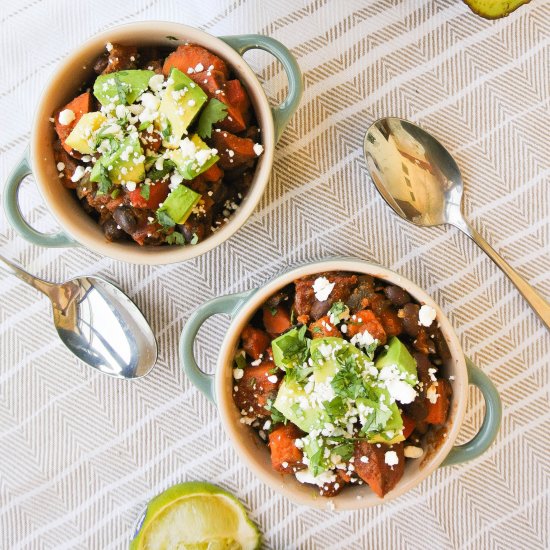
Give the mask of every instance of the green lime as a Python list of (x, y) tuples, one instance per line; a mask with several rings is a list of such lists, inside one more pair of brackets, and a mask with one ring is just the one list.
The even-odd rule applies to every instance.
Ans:
[(251, 550), (259, 548), (261, 538), (259, 530), (250, 520), (243, 506), (234, 496), (214, 485), (203, 482), (189, 482), (176, 485), (163, 492), (150, 501), (143, 515), (138, 522), (135, 535), (130, 544), (130, 550)]

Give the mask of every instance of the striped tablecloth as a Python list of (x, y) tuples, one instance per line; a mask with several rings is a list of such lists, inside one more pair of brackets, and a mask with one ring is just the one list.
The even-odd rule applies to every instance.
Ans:
[[(12, 0), (1, 3), (0, 124), (0, 178), (3, 182), (28, 141), (33, 112), (43, 86), (56, 64), (84, 39), (108, 26), (139, 20), (164, 19), (198, 26), (214, 34), (263, 33), (277, 38), (292, 49), (305, 75), (304, 100), (277, 148), (272, 180), (255, 215), (235, 237), (207, 255), (180, 265), (154, 268), (124, 265), (80, 249), (48, 250), (27, 244), (1, 218), (0, 252), (42, 277), (59, 281), (81, 273), (98, 273), (114, 279), (139, 303), (152, 323), (160, 344), (160, 360), (154, 372), (142, 382), (126, 383), (99, 375), (76, 361), (56, 338), (47, 300), (11, 276), (0, 274), (0, 549), (90, 549), (125, 548), (134, 519), (148, 499), (176, 481), (209, 479), (238, 495), (264, 533), (266, 547), (282, 549), (369, 548), (383, 549), (412, 548), (548, 548), (549, 487), (548, 384), (549, 335), (510, 283), (471, 241), (454, 229), (418, 229), (397, 218), (378, 197), (368, 177), (362, 154), (363, 133), (373, 119), (390, 114), (411, 118), (439, 136), (457, 158), (466, 181), (466, 210), (473, 223), (543, 295), (550, 296), (550, 2), (536, 0), (503, 20), (492, 22), (476, 17), (459, 0), (280, 0), (190, 1), (130, 0), (79, 2), (64, 0)], [(419, 283), (441, 304), (457, 330), (465, 350), (497, 384), (505, 407), (501, 434), (486, 456), (466, 465), (442, 469), (404, 497), (368, 511), (336, 514), (295, 506), (260, 483), (241, 462), (222, 431), (215, 409), (188, 383), (179, 366), (176, 352), (179, 333), (193, 307), (213, 296), (253, 288), (296, 263), (338, 254), (353, 255), (389, 266)], [(266, 54), (246, 54), (274, 102), (285, 97), (283, 70)], [(55, 227), (30, 179), (22, 191), (22, 204), (33, 224), (42, 230)], [(200, 340), (199, 353), (205, 369), (213, 366), (227, 321), (208, 322)], [(484, 413), (481, 397), (473, 390), (461, 440), (471, 438)]]

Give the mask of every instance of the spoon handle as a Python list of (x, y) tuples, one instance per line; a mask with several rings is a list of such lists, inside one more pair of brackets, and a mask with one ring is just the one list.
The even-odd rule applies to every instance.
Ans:
[(550, 304), (515, 270), (493, 249), (490, 245), (466, 220), (462, 219), (463, 223), (457, 223), (456, 226), (469, 236), (475, 242), (479, 245), (482, 249), (507, 276), (517, 288), (534, 311), (540, 318), (547, 329), (550, 329)]
[(34, 288), (42, 292), (47, 295), (49, 295), (49, 291), (52, 286), (52, 284), (36, 277), (30, 274), (0, 254), (0, 261), (4, 263), (4, 269), (17, 277)]

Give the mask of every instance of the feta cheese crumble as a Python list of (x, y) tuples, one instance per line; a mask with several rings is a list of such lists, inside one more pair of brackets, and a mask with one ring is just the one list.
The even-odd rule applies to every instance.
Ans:
[(60, 112), (58, 116), (58, 120), (61, 125), (68, 125), (76, 119), (75, 114), (72, 110), (68, 109), (65, 109)]
[(326, 277), (318, 277), (313, 284), (313, 289), (317, 300), (322, 302), (327, 300), (335, 286), (335, 283), (330, 283)]
[(391, 467), (395, 466), (399, 463), (399, 459), (396, 452), (394, 451), (386, 451), (384, 459), (385, 463)]
[(260, 156), (263, 153), (264, 149), (262, 145), (258, 143), (255, 143), (253, 147), (253, 150), (256, 155), (256, 156)]
[(235, 380), (239, 380), (243, 377), (244, 373), (244, 370), (240, 368), (235, 368), (233, 371), (233, 377)]
[(413, 445), (408, 445), (404, 447), (404, 456), (407, 458), (414, 458), (412, 459), (420, 458), (424, 453), (423, 449), (421, 447), (411, 446)]
[(426, 305), (422, 305), (419, 311), (419, 325), (427, 327), (431, 326), (432, 322), (436, 319), (436, 313), (435, 309), (430, 306)]

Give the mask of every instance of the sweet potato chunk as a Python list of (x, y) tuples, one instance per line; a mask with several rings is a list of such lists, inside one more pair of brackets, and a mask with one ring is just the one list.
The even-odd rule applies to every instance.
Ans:
[(241, 138), (227, 131), (214, 131), (210, 141), (214, 147), (218, 150), (218, 154), (220, 158), (218, 165), (225, 170), (231, 170), (243, 165), (255, 159), (257, 156), (254, 150), (254, 142), (248, 138)]
[[(394, 488), (403, 475), (405, 466), (404, 447), (402, 442), (391, 446), (380, 444), (371, 444), (365, 441), (358, 441), (355, 446), (354, 457), (354, 465), (357, 473), (370, 487), (379, 497), (382, 497)], [(394, 451), (397, 455), (398, 463), (393, 466), (388, 465), (385, 460), (385, 456), (388, 451)]]
[[(437, 382), (434, 382), (427, 392), (426, 406), (428, 412), (425, 421), (430, 424), (443, 424), (446, 420), (449, 408), (450, 398), (452, 395), (452, 387), (448, 380), (444, 379), (438, 379)], [(431, 401), (435, 399), (435, 403)]]
[(268, 334), (264, 331), (260, 329), (252, 327), (251, 325), (247, 325), (241, 334), (242, 346), (246, 353), (255, 360), (259, 359), (269, 346), (271, 340)]
[(267, 417), (271, 414), (265, 407), (269, 399), (275, 399), (280, 380), (280, 374), (272, 374), (275, 367), (273, 361), (267, 359), (257, 366), (247, 366), (244, 370), (243, 377), (239, 380), (235, 381), (236, 390), (233, 395), (234, 401), (239, 409), (245, 412), (249, 418), (263, 418)]
[(384, 345), (387, 339), (385, 329), (372, 310), (362, 310), (351, 316), (347, 322), (348, 330), (348, 334), (350, 338), (359, 333), (367, 331), (373, 338), (378, 340), (380, 345)]
[(267, 332), (272, 335), (280, 335), (291, 327), (290, 315), (287, 308), (282, 304), (275, 307), (263, 307), (263, 320), (264, 326)]
[(313, 339), (331, 337), (337, 337), (341, 338), (342, 336), (341, 332), (330, 322), (329, 316), (325, 316), (312, 323), (308, 327)]
[(385, 331), (387, 338), (400, 335), (403, 330), (402, 322), (395, 311), (389, 308), (382, 311), (378, 316), (379, 319)]
[(303, 454), (301, 450), (296, 447), (295, 443), (296, 439), (302, 437), (303, 433), (291, 422), (286, 425), (280, 425), (273, 430), (269, 435), (269, 446), (271, 454), (271, 460), (273, 469), (282, 473), (292, 473), (306, 467), (302, 462)]
[[(163, 72), (165, 76), (169, 75), (171, 68), (175, 67), (192, 78), (198, 73), (209, 72), (213, 70), (221, 72), (224, 76), (224, 80), (228, 80), (229, 72), (226, 63), (221, 59), (206, 49), (200, 46), (192, 44), (184, 44), (180, 46), (166, 58), (163, 68)], [(193, 72), (188, 72), (190, 68)]]
[[(54, 116), (55, 124), (55, 129), (63, 147), (70, 154), (73, 150), (70, 146), (66, 145), (65, 141), (83, 114), (90, 112), (92, 103), (92, 96), (90, 92), (85, 92), (75, 98), (65, 106), (56, 111)], [(59, 122), (59, 113), (67, 109), (70, 110), (75, 114), (75, 119), (65, 126)]]

